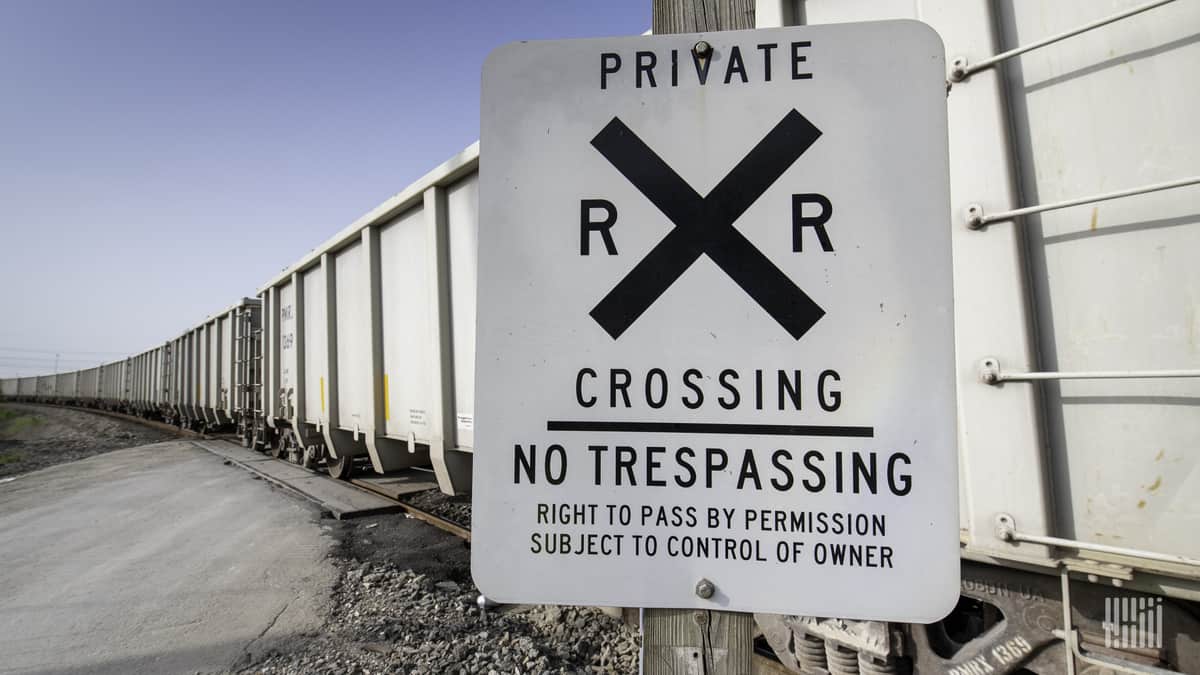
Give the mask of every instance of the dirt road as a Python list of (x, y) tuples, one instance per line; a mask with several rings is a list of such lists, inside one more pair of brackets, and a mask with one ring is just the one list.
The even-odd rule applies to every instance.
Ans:
[(106, 453), (16, 477), (0, 486), (0, 651), (0, 675), (147, 675), (221, 672), (312, 633), (321, 625), (338, 572), (329, 556), (334, 540), (313, 506), (256, 480), (187, 441), (176, 440)]

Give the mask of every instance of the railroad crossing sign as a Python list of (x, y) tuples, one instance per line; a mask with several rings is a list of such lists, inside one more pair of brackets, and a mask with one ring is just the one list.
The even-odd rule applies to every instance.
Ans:
[(591, 316), (616, 339), (702, 254), (706, 254), (794, 337), (799, 338), (825, 313), (732, 225), (820, 135), (820, 131), (794, 109), (704, 198), (698, 194), (616, 117), (592, 140), (592, 145), (676, 226), (593, 310)]
[(483, 72), (472, 574), (483, 593), (499, 601), (722, 609), (909, 621), (936, 621), (955, 605), (959, 579), (954, 356), (944, 61), (940, 39), (921, 23), (901, 21), (683, 35), (511, 44), (491, 54)]

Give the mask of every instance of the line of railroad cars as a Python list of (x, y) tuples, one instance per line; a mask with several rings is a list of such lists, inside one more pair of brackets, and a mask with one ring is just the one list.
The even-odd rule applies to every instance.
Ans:
[(324, 462), (335, 476), (347, 477), (361, 456), (378, 472), (431, 463), (443, 492), (456, 494), (470, 490), (473, 441), (476, 240), (478, 229), (478, 144), (474, 144), (312, 251), (261, 288), (264, 410), (247, 444), (270, 447), (308, 466)]
[[(476, 244), (479, 145), (475, 143), (333, 237), (259, 289), (258, 298), (246, 298), (169, 341), (130, 358), (75, 373), (16, 380), (16, 398), (119, 410), (199, 430), (236, 429), (244, 444), (309, 467), (324, 465), (334, 477), (348, 478), (360, 462), (377, 472), (431, 464), (443, 492), (456, 495), (470, 490), (473, 431)], [(55, 379), (75, 385), (56, 387)]]
[[(244, 411), (243, 402), (247, 401), (234, 377), (240, 356), (237, 350), (242, 331), (258, 332), (259, 300), (247, 298), (168, 342), (124, 359), (81, 370), (40, 376), (0, 379), (0, 397), (13, 400), (69, 405), (122, 412), (143, 417), (160, 419), (183, 427), (202, 430), (228, 427), (237, 423)], [(255, 375), (250, 371), (241, 382), (249, 382)]]
[[(1178, 180), (1200, 167), (1199, 89), (1178, 85), (1200, 71), (1200, 5), (1177, 1), (958, 77), (948, 92), (952, 210), (949, 228), (955, 262), (963, 600), (946, 620), (931, 627), (802, 617), (759, 616), (759, 624), (790, 668), (809, 673), (902, 672), (907, 662), (919, 673), (1200, 672), (1200, 498), (1200, 391), (1197, 386), (1200, 281), (1197, 188), (1183, 186), (1115, 199), (1085, 199), (1118, 189)], [(475, 283), (478, 145), (459, 154), (321, 245), (243, 301), (151, 351), (65, 377), (0, 380), (2, 396), (120, 408), (194, 427), (236, 427), (246, 444), (346, 477), (361, 457), (376, 471), (430, 463), (447, 494), (469, 489), (473, 438)], [(814, 23), (912, 17), (930, 23), (943, 37), (957, 69), (1135, 6), (1137, 0), (993, 3), (989, 0), (803, 2), (801, 14)], [(1167, 597), (1157, 617), (1160, 639), (1130, 650), (1105, 639), (1123, 615), (1105, 616), (1106, 609), (1156, 601), (1146, 593)], [(1009, 217), (975, 228), (983, 216), (1054, 201), (1068, 205)]]

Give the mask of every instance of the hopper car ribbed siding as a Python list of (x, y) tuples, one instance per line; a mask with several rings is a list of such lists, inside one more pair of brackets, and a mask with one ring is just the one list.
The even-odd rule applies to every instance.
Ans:
[(94, 407), (97, 403), (99, 399), (99, 387), (100, 367), (94, 367), (78, 371), (78, 385), (76, 390), (75, 399), (76, 404), (86, 407)]
[[(931, 627), (901, 627), (902, 640), (889, 635), (897, 625), (759, 617), (774, 646), (805, 672), (851, 672), (849, 664), (884, 673), (906, 652), (920, 673), (1066, 673), (1071, 652), (1077, 672), (1104, 672), (1098, 662), (1117, 656), (1126, 672), (1144, 672), (1147, 665), (1200, 673), (1196, 601), (1200, 596), (1200, 453), (1200, 353), (1197, 349), (1200, 268), (1194, 261), (1200, 246), (1200, 133), (1200, 89), (1179, 85), (1200, 75), (1200, 2), (926, 0), (920, 3), (804, 3), (805, 20), (814, 23), (905, 17), (926, 21), (942, 35), (950, 68), (948, 95), (958, 388), (963, 602), (947, 620)], [(1162, 644), (1106, 642), (1106, 606), (1110, 631), (1127, 621), (1144, 630), (1164, 629)], [(1161, 614), (1136, 609), (1167, 595)], [(992, 62), (989, 58), (1028, 45), (1034, 48)]]
[(18, 379), (17, 392), (17, 399), (25, 401), (32, 401), (36, 399), (37, 389), (37, 377), (23, 377)]
[(77, 370), (72, 372), (60, 373), (55, 376), (55, 393), (50, 402), (61, 404), (70, 404), (74, 402), (76, 394), (76, 389), (78, 374)]
[(245, 298), (228, 308), (208, 317), (201, 323), (143, 355), (140, 371), (135, 368), (133, 390), (142, 392), (136, 404), (148, 414), (185, 428), (202, 431), (230, 430), (244, 426), (243, 414), (253, 415), (253, 407), (247, 407), (248, 393), (258, 387), (256, 369), (247, 365), (249, 342), (259, 330), (259, 300)]
[(44, 376), (37, 376), (35, 382), (35, 399), (42, 402), (49, 402), (53, 400), (55, 396), (56, 384), (56, 376), (52, 375), (46, 375)]
[[(1200, 174), (1200, 89), (1181, 85), (1200, 73), (1200, 3), (1055, 1), (926, 0), (918, 3), (803, 3), (806, 21), (820, 23), (905, 17), (926, 21), (942, 35), (952, 69), (948, 94), (952, 208), (948, 233), (953, 243), (960, 441), (960, 524), (963, 558), (962, 602), (945, 621), (926, 626), (775, 616), (757, 617), (766, 635), (788, 666), (803, 672), (1034, 673), (1065, 674), (1070, 653), (1078, 672), (1102, 672), (1095, 662), (1119, 658), (1118, 672), (1200, 672), (1200, 537), (1200, 454), (1199, 267), (1193, 262), (1200, 245), (1199, 188), (1182, 179)], [(243, 443), (310, 466), (325, 464), (334, 475), (431, 465), (444, 493), (469, 490), (473, 439), (475, 280), (478, 145), (473, 145), (367, 214), (235, 305), (138, 356), (67, 375), (0, 379), (4, 399), (57, 401), (126, 410), (196, 429), (235, 428)], [(1162, 599), (1160, 643), (1105, 648), (1106, 612)], [(993, 63), (989, 57), (1134, 9), (1140, 12)], [(1133, 187), (1164, 187), (1110, 199), (1088, 199)], [(1010, 213), (1016, 208), (1064, 203), (1064, 207)]]
[(232, 430), (241, 426), (243, 413), (253, 417), (259, 368), (243, 361), (243, 335), (256, 336), (259, 332), (259, 300), (246, 298), (231, 307), (208, 318), (179, 337), (127, 358), (80, 370), (42, 376), (0, 379), (0, 399), (61, 404), (107, 410), (168, 422), (185, 428), (208, 431)]
[(265, 427), (275, 453), (309, 465), (325, 461), (335, 475), (347, 477), (358, 457), (369, 459), (371, 470), (382, 472), (417, 465), (432, 465), (442, 491), (454, 495), (470, 489), (473, 445), (475, 261), (477, 227), (478, 145), (473, 145), (342, 231), (262, 287)]

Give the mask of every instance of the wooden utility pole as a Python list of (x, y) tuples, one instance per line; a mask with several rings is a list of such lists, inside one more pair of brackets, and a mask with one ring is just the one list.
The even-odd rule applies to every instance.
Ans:
[[(752, 672), (753, 639), (753, 615), (735, 612), (685, 609), (646, 609), (643, 615), (643, 675), (745, 675)], [(707, 32), (727, 30), (750, 29), (755, 27), (755, 0), (653, 0), (652, 33), (657, 34)]]
[(755, 27), (755, 0), (653, 0), (652, 34), (691, 33), (730, 30), (751, 29)]

